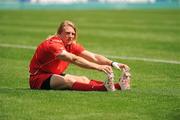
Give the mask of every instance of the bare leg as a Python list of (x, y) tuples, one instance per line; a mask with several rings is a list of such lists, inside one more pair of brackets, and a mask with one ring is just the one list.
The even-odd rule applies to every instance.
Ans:
[(84, 83), (89, 84), (90, 80), (86, 77), (84, 76), (80, 76), (70, 75), (68, 74), (64, 76), (59, 75), (55, 74), (50, 78), (50, 87), (53, 89), (68, 89), (72, 88), (72, 85), (76, 82)]

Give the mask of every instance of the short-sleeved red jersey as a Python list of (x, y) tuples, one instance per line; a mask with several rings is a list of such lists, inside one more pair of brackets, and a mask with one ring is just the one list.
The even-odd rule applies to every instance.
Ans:
[(83, 46), (80, 46), (82, 45), (76, 43), (69, 45), (65, 46), (63, 42), (60, 38), (56, 36), (53, 36), (49, 38), (41, 43), (37, 48), (31, 61), (29, 66), (30, 78), (29, 80), (31, 89), (32, 88), (39, 89), (44, 81), (45, 80), (49, 78), (52, 74), (59, 74), (63, 73), (68, 66), (69, 64), (69, 62), (64, 61), (57, 58), (57, 55), (61, 54), (63, 50), (64, 51), (65, 50), (73, 54), (78, 55), (84, 50)]

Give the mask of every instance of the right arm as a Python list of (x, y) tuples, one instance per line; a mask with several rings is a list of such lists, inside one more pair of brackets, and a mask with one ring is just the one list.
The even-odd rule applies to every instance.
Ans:
[(67, 61), (74, 64), (84, 68), (90, 69), (94, 69), (100, 71), (102, 71), (108, 74), (112, 73), (112, 68), (110, 66), (106, 65), (99, 65), (95, 63), (89, 61), (81, 57), (75, 55), (66, 51), (63, 51), (59, 56), (58, 54), (58, 58), (62, 60)]

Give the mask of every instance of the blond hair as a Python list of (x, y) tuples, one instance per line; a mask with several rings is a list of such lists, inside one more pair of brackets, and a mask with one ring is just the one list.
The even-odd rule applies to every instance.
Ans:
[(70, 26), (74, 29), (75, 33), (75, 40), (74, 38), (75, 42), (77, 38), (77, 29), (74, 23), (68, 20), (66, 20), (62, 22), (59, 26), (57, 30), (57, 34), (59, 34), (60, 35), (63, 31), (65, 26)]

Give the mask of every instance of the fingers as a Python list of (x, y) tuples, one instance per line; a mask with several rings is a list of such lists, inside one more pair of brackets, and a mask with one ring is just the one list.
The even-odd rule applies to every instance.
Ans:
[(100, 71), (102, 71), (107, 74), (109, 74), (113, 73), (113, 71), (111, 67), (107, 65), (101, 65)]
[(104, 72), (107, 74), (111, 74), (113, 72), (111, 67), (109, 66), (105, 66), (104, 68)]
[(130, 71), (130, 67), (128, 65), (124, 64), (120, 64), (119, 67), (124, 71), (122, 72), (126, 72)]
[(120, 67), (126, 77), (129, 78), (131, 77), (130, 71), (130, 67), (129, 66), (125, 64), (121, 64)]
[(125, 76), (130, 77), (131, 77), (131, 74), (128, 72), (124, 72)]
[[(109, 74), (113, 73), (112, 67), (107, 65), (100, 65), (99, 68), (100, 66), (99, 70), (105, 72), (103, 73)], [(130, 69), (128, 65), (124, 64), (119, 64), (119, 68), (121, 68), (121, 69), (126, 75), (127, 76), (131, 76), (130, 72), (129, 74)]]

